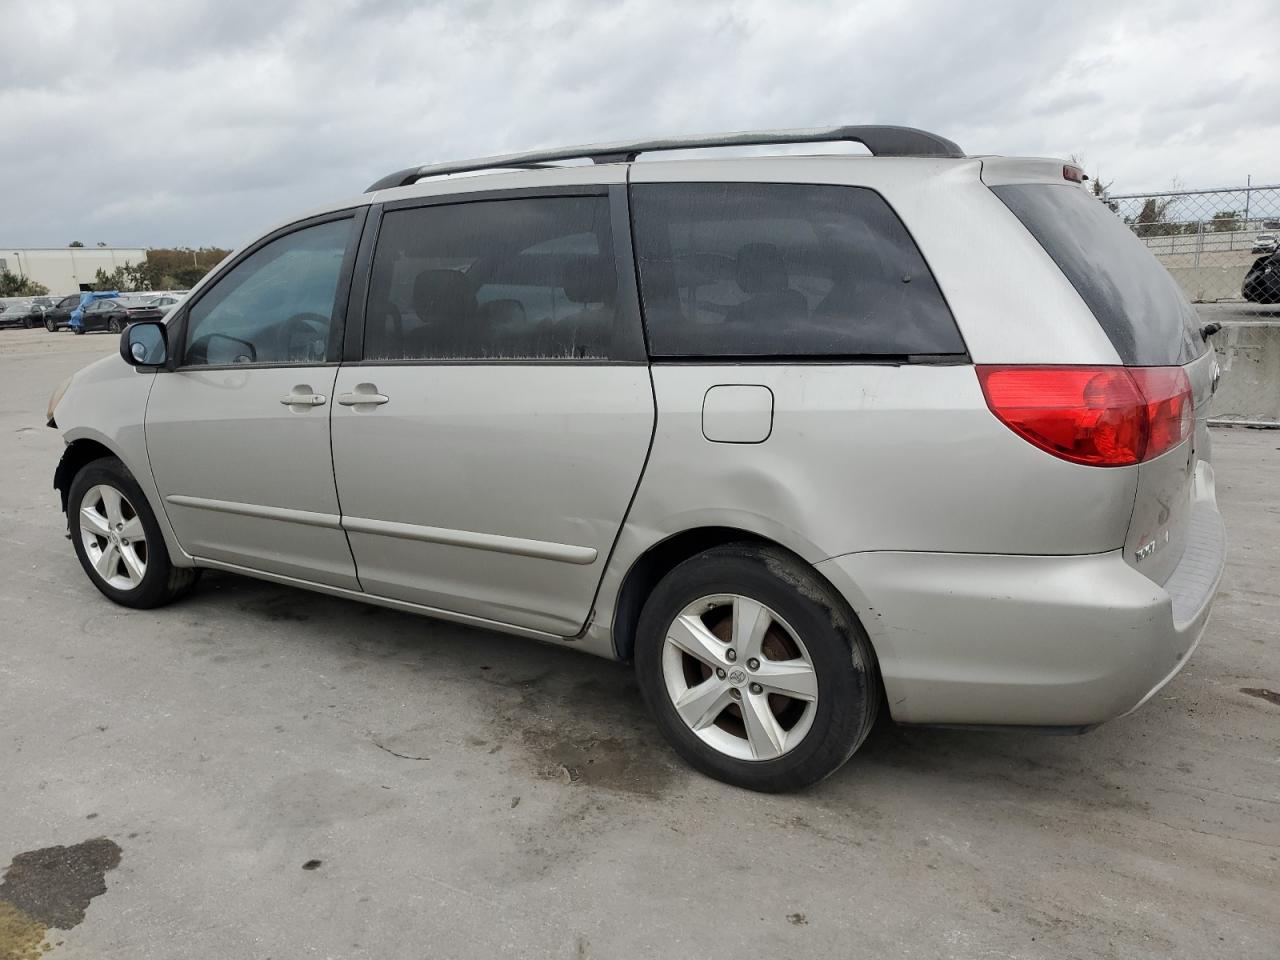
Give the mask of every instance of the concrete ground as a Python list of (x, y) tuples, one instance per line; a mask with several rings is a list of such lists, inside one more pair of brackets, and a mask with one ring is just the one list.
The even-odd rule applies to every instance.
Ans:
[[(49, 482), (62, 442), (42, 421), (50, 390), (77, 367), (116, 348), (115, 337), (0, 330), (0, 755), (0, 867), (17, 857), (1, 894), (32, 912), (61, 896), (65, 929), (33, 929), (0, 909), (0, 958), (51, 943), (51, 958), (467, 958), (763, 957), (1274, 958), (1280, 954), (1280, 695), (1280, 631), (1280, 431), (1215, 430), (1219, 496), (1231, 537), (1229, 565), (1214, 617), (1192, 663), (1143, 710), (1079, 738), (878, 727), (859, 755), (835, 777), (801, 796), (761, 796), (723, 786), (686, 770), (657, 737), (628, 668), (561, 650), (235, 577), (209, 574), (193, 596), (169, 609), (134, 613), (111, 605), (89, 584), (73, 557)], [(32, 886), (44, 861), (77, 864), (71, 891)]]

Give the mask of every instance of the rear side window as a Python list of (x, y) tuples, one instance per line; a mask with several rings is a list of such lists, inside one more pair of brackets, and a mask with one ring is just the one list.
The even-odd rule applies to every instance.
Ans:
[(1195, 310), (1171, 276), (1127, 226), (1103, 204), (1073, 184), (1005, 184), (991, 188), (1049, 254), (1097, 318), (1124, 364), (1136, 366), (1178, 365), (1194, 360), (1205, 348), (1203, 342), (1197, 343), (1199, 321)]
[(878, 194), (866, 188), (796, 184), (694, 183), (636, 185), (632, 190), (635, 242), (651, 354), (659, 358), (717, 357), (730, 358), (804, 357), (861, 358), (964, 354), (965, 347), (939, 288), (903, 224)]
[(365, 360), (584, 360), (609, 358), (615, 333), (617, 286), (608, 201), (604, 196), (532, 198), (474, 202), (393, 210), (384, 214), (378, 236), (366, 313), (364, 356)]

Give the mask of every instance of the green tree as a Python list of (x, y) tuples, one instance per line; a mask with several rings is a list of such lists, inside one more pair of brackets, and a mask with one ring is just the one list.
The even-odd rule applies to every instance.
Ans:
[(7, 270), (2, 270), (0, 274), (0, 297), (43, 296), (49, 292), (47, 287), (26, 277), (21, 277)]
[(152, 289), (189, 288), (226, 257), (231, 252), (222, 248), (207, 247), (198, 249), (184, 248), (153, 248), (148, 250), (146, 266)]
[(76, 240), (71, 242), (68, 246), (72, 248), (83, 248), (84, 246), (83, 242)]
[(1180, 229), (1178, 224), (1168, 222), (1167, 217), (1169, 209), (1173, 202), (1173, 198), (1164, 199), (1154, 198), (1149, 198), (1144, 201), (1143, 206), (1135, 221), (1137, 235), (1141, 237), (1166, 236), (1177, 233)]
[(116, 268), (110, 274), (101, 268), (97, 269), (93, 285), (93, 289), (101, 291), (116, 290), (122, 292), (131, 292), (146, 291), (152, 288), (147, 268), (143, 265), (127, 264)]
[(180, 268), (173, 273), (172, 278), (177, 282), (173, 285), (181, 289), (189, 289), (193, 286), (209, 272), (212, 266), (191, 266)]
[(1223, 210), (1214, 214), (1211, 223), (1211, 229), (1215, 232), (1231, 232), (1241, 229), (1241, 214), (1234, 210)]

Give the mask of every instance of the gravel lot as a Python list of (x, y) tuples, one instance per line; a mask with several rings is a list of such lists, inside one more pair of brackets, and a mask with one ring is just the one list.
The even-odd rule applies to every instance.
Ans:
[(42, 423), (49, 392), (66, 374), (116, 347), (116, 337), (4, 329), (0, 334), (0, 608), (0, 868), (19, 857), (0, 893), (0, 959), (34, 943), (4, 910), (44, 848), (107, 838), (75, 850), (80, 888), (36, 891), (80, 906), (46, 937), (54, 958), (743, 957), (1276, 957), (1280, 952), (1280, 695), (1280, 627), (1280, 431), (1215, 430), (1219, 493), (1231, 540), (1228, 571), (1211, 625), (1189, 667), (1144, 710), (1080, 738), (880, 727), (843, 772), (804, 796), (767, 797), (728, 788), (687, 771), (657, 738), (627, 668), (553, 648), (234, 577), (209, 574), (192, 598), (162, 611), (129, 613), (100, 597), (77, 567), (50, 484), (62, 440)]

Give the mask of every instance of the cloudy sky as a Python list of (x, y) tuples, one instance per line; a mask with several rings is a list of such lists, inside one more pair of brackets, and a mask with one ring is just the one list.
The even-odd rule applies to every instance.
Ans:
[(971, 153), (1080, 155), (1120, 192), (1165, 188), (1175, 176), (1188, 187), (1280, 182), (1280, 8), (1275, 0), (1167, 2), (1008, 0), (867, 0), (738, 2), (635, 0), (490, 0), (0, 0), (0, 231), (0, 244), (237, 245), (276, 220), (360, 190), (384, 173), (414, 163), (616, 138), (758, 128), (877, 122), (919, 126), (945, 134)]

